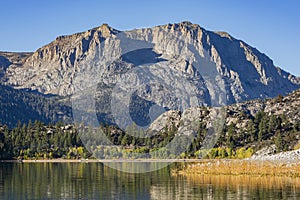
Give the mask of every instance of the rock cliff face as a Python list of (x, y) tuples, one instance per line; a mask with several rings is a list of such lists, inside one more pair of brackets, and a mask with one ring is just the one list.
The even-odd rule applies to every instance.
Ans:
[[(158, 64), (163, 71), (165, 77), (171, 77), (169, 73), (178, 72), (192, 79), (196, 92), (204, 103), (210, 104), (217, 99), (218, 103), (227, 104), (258, 98), (274, 97), (279, 94), (286, 95), (299, 87), (299, 79), (275, 66), (270, 58), (244, 42), (234, 38), (227, 33), (208, 31), (198, 25), (186, 22), (171, 24), (127, 31), (118, 31), (105, 24), (99, 27), (84, 32), (71, 35), (58, 37), (51, 43), (42, 47), (32, 54), (22, 54), (20, 60), (12, 62), (8, 54), (1, 54), (0, 61), (0, 68), (2, 72), (3, 82), (16, 88), (29, 88), (47, 94), (69, 95), (75, 93), (76, 78), (87, 80), (97, 74), (97, 82), (116, 83), (116, 77), (120, 77), (120, 73), (138, 66), (148, 64)], [(218, 77), (222, 80), (218, 82), (218, 88), (225, 91), (225, 98), (220, 100), (215, 97), (214, 83), (206, 80), (214, 80)], [(155, 97), (163, 101), (164, 97)], [(149, 97), (150, 102), (154, 98)]]

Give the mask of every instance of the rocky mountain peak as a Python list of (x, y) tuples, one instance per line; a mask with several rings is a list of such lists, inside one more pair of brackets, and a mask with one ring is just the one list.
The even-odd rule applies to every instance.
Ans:
[(88, 40), (95, 39), (99, 41), (100, 38), (104, 39), (111, 36), (112, 35), (121, 32), (111, 27), (107, 24), (102, 24), (101, 26), (93, 28), (84, 32), (74, 33), (76, 34), (58, 36), (54, 41), (49, 44), (48, 44), (37, 50), (37, 52), (38, 52), (44, 49), (44, 48), (53, 47), (61, 49), (70, 48), (80, 41), (81, 40)]
[(102, 37), (108, 37), (114, 34), (116, 34), (120, 32), (120, 31), (117, 30), (113, 28), (106, 23), (103, 23), (101, 26), (94, 28), (86, 32), (88, 32), (95, 31), (100, 32)]
[(183, 22), (171, 24), (173, 28), (174, 27), (178, 27), (180, 29), (184, 29), (191, 30), (200, 28), (200, 25), (196, 24), (194, 24), (191, 22), (187, 21), (183, 21)]
[(206, 31), (197, 24), (194, 24), (188, 21), (182, 21), (184, 22), (169, 24), (163, 25), (157, 27), (162, 27), (164, 30), (169, 31), (172, 33), (177, 32), (182, 33), (184, 35), (188, 35), (188, 34), (193, 36), (198, 34), (198, 32)]
[[(47, 94), (70, 95), (74, 92), (74, 77), (82, 70), (91, 75), (98, 71), (104, 76), (114, 78), (111, 74), (115, 74), (123, 68), (130, 68), (147, 61), (159, 64), (163, 62), (168, 62), (169, 69), (164, 69), (167, 76), (173, 69), (186, 74), (191, 78), (198, 80), (197, 88), (205, 93), (209, 92), (206, 87), (210, 87), (202, 80), (212, 68), (214, 72), (221, 76), (226, 90), (227, 103), (233, 103), (258, 98), (264, 98), (287, 94), (299, 87), (299, 79), (279, 68), (275, 67), (272, 60), (264, 54), (242, 41), (235, 39), (229, 34), (225, 32), (216, 32), (208, 31), (196, 24), (185, 21), (183, 22), (127, 31), (119, 31), (106, 24), (75, 34), (57, 37), (53, 42), (38, 49), (33, 55), (29, 54), (18, 66), (12, 64), (2, 57), (5, 83), (16, 88), (30, 88)], [(120, 58), (121, 64), (119, 61), (110, 66), (88, 67), (82, 66), (82, 61), (91, 61), (97, 56), (105, 62), (111, 61), (112, 57), (117, 59), (123, 53), (127, 54)], [(210, 62), (209, 66), (205, 65), (205, 60)], [(210, 96), (213, 91), (203, 95)], [(132, 51), (127, 45), (134, 47)]]

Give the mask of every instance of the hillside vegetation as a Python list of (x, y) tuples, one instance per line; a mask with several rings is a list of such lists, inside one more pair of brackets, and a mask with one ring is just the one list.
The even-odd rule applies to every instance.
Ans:
[[(83, 133), (78, 134), (78, 127), (82, 127), (82, 125), (67, 125), (60, 123), (53, 125), (45, 125), (41, 122), (37, 121), (23, 124), (19, 122), (16, 128), (10, 129), (6, 126), (1, 126), (0, 131), (0, 159), (23, 158), (27, 159), (34, 158), (86, 158), (91, 156), (82, 143), (80, 138), (85, 138), (85, 144), (92, 148), (97, 158), (139, 158), (140, 153), (148, 153), (149, 158), (174, 158), (179, 156), (172, 155), (171, 150), (164, 147), (177, 135), (178, 127), (173, 121), (171, 126), (166, 125), (165, 128), (153, 136), (145, 138), (131, 136), (145, 134), (133, 124), (124, 131), (114, 126), (102, 125), (96, 131), (91, 127), (85, 127)], [(276, 152), (291, 150), (295, 148), (299, 148), (300, 130), (299, 110), (300, 92), (299, 90), (285, 97), (279, 96), (273, 99), (269, 99), (262, 101), (253, 101), (232, 105), (226, 107), (226, 121), (221, 135), (213, 148), (208, 151), (200, 148), (207, 133), (207, 121), (203, 120), (199, 122), (197, 133), (194, 136), (193, 142), (188, 146), (181, 146), (182, 143), (179, 139), (178, 146), (173, 147), (184, 149), (179, 157), (184, 158), (196, 158), (200, 157), (209, 158), (244, 158), (249, 157), (256, 151), (267, 146), (276, 145)], [(88, 138), (90, 132), (101, 131), (111, 141), (112, 145), (100, 145), (103, 138), (100, 134), (95, 137)], [(209, 114), (209, 109), (205, 107), (201, 107), (205, 116)]]

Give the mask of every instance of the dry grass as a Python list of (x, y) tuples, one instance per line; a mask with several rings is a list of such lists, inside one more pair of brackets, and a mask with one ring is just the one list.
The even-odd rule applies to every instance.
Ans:
[(291, 186), (295, 188), (300, 188), (300, 178), (296, 178), (277, 176), (259, 176), (241, 175), (237, 176), (219, 175), (209, 175), (189, 174), (187, 177), (189, 181), (190, 181), (196, 184), (208, 184), (206, 183), (212, 184), (216, 186), (224, 188), (225, 187), (234, 188), (238, 188), (242, 186), (254, 189), (258, 188), (262, 188), (271, 189), (269, 188), (277, 189), (281, 189), (286, 187), (287, 186)]
[(296, 177), (300, 177), (300, 163), (286, 163), (280, 162), (260, 161), (238, 160), (219, 160), (215, 161), (208, 161), (200, 163), (196, 163), (187, 165), (184, 169), (176, 170), (173, 171), (173, 174), (192, 175), (237, 175), (260, 176), (273, 176)]

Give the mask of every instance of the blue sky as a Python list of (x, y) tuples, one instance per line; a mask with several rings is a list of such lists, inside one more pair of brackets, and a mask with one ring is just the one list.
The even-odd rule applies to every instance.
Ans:
[(105, 23), (119, 30), (126, 30), (136, 28), (152, 26), (183, 21), (189, 21), (196, 23), (209, 30), (217, 30), (229, 32), (234, 37), (242, 40), (255, 47), (273, 59), (276, 65), (296, 75), (300, 75), (299, 53), (300, 39), (300, 1), (295, 0), (279, 1), (275, 0), (237, 1), (196, 0), (186, 1), (167, 0), (135, 1), (112, 1), (56, 0), (45, 0), (37, 1), (29, 0), (25, 1), (8, 0), (0, 2), (0, 51), (34, 51), (38, 48), (50, 42), (60, 35), (64, 35), (87, 30)]

